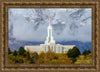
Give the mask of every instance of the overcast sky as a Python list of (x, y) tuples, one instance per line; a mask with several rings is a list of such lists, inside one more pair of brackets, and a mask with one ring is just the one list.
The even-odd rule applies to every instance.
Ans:
[(70, 41), (74, 40), (75, 41), (90, 42), (92, 37), (91, 36), (92, 21), (91, 19), (92, 17), (91, 10), (92, 12), (91, 8), (82, 8), (84, 9), (78, 8), (66, 8), (68, 9), (64, 8), (46, 9), (41, 8), (43, 9), (26, 8), (25, 9), (21, 8), (20, 9), (18, 8), (10, 8), (9, 11), (9, 38), (15, 38), (16, 40), (39, 42), (44, 42), (46, 40), (47, 32), (47, 28), (49, 24), (48, 21), (49, 23), (48, 19), (48, 15), (52, 16), (51, 17), (51, 23), (53, 30), (53, 35), (54, 39), (56, 42), (65, 41)]

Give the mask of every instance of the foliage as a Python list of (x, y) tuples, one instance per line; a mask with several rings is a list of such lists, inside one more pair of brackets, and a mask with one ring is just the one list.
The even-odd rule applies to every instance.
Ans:
[(8, 59), (9, 63), (14, 63), (12, 64), (16, 63), (14, 64), (19, 63), (23, 63), (24, 62), (22, 57), (16, 56), (12, 55), (14, 54), (9, 54)]
[(24, 49), (23, 47), (20, 47), (18, 53), (19, 51), (19, 55), (24, 55), (25, 50)]
[(74, 63), (77, 64), (91, 64), (92, 62), (92, 56), (90, 52), (89, 54), (85, 56), (86, 55), (81, 55), (75, 59), (77, 59), (78, 60)]
[(79, 56), (81, 54), (78, 48), (76, 47), (71, 48), (73, 49), (69, 49), (67, 53), (68, 57), (75, 58)]
[(27, 60), (31, 59), (30, 58), (30, 53), (28, 51), (26, 56)]
[(34, 63), (35, 65), (37, 58), (38, 60), (38, 56), (37, 52), (33, 52), (32, 55), (31, 62), (29, 63)]
[(83, 55), (85, 55), (85, 56), (89, 54), (90, 52), (91, 54), (90, 50), (84, 50)]
[(36, 58), (38, 57), (38, 53), (36, 52), (34, 52), (32, 53), (33, 57), (37, 57)]
[[(75, 47), (74, 48), (69, 50), (67, 54), (65, 53), (56, 53), (50, 50), (48, 52), (44, 53), (44, 51), (41, 51), (39, 55), (37, 52), (33, 52), (32, 54), (32, 52), (28, 52), (24, 51), (24, 49), (20, 47), (19, 51), (17, 53), (16, 49), (13, 53), (12, 51), (8, 56), (8, 59), (9, 63), (14, 64), (18, 64), (18, 63), (22, 64), (20, 63), (27, 64), (33, 64), (31, 63), (36, 64), (72, 64), (73, 63), (78, 64), (82, 63), (86, 64), (84, 63), (90, 64), (91, 62), (91, 53), (85, 56), (86, 55), (80, 55), (80, 51)], [(19, 52), (24, 52), (22, 54)]]
[(74, 65), (74, 63), (75, 63), (77, 59), (75, 58), (71, 58), (71, 59)]
[(28, 52), (24, 52), (24, 57), (26, 57), (27, 53)]
[(9, 47), (8, 50), (8, 54), (11, 54), (11, 51)]
[(81, 54), (78, 48), (76, 47), (71, 48), (73, 49), (69, 49), (67, 53), (68, 57), (70, 57), (73, 63), (76, 61), (76, 57), (77, 57)]
[(13, 55), (16, 56), (17, 56), (17, 52), (18, 51), (14, 50)]
[(59, 54), (52, 52), (54, 51), (49, 50), (47, 53), (41, 52), (39, 56), (38, 55), (38, 60), (35, 62), (38, 64), (65, 64), (72, 63), (72, 61), (69, 57), (68, 59), (68, 55), (67, 57), (66, 54)]

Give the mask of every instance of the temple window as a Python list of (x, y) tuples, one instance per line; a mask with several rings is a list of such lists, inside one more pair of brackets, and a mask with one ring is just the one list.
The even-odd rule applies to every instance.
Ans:
[(52, 47), (52, 52), (53, 50), (53, 45)]
[(60, 53), (60, 47), (58, 47), (58, 53)]
[(45, 47), (45, 53), (46, 51), (46, 45)]

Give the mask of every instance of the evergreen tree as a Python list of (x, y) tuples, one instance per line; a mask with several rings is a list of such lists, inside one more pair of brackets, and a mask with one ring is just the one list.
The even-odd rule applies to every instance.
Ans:
[(85, 55), (85, 56), (89, 54), (90, 53), (92, 52), (89, 50), (84, 50), (83, 55)]
[(9, 47), (8, 50), (8, 54), (11, 54), (11, 51)]
[(20, 47), (18, 52), (20, 53), (18, 54), (24, 56), (24, 53), (25, 51), (23, 47)]
[(71, 57), (71, 59), (73, 62), (73, 64), (76, 60), (76, 56), (77, 57), (81, 54), (78, 48), (76, 47), (71, 48), (73, 49), (69, 49), (67, 53), (68, 57)]
[(81, 54), (78, 48), (76, 47), (71, 48), (73, 49), (69, 49), (67, 53), (68, 57), (76, 58), (77, 57)]
[(17, 56), (17, 51), (15, 49), (13, 55), (16, 56)]

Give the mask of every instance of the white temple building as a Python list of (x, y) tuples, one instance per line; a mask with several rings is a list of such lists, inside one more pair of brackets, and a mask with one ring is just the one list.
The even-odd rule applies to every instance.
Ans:
[(42, 51), (46, 52), (45, 53), (49, 50), (54, 51), (56, 53), (65, 53), (70, 49), (71, 49), (76, 45), (66, 45), (56, 44), (54, 38), (53, 40), (52, 31), (52, 27), (50, 23), (50, 16), (49, 18), (49, 25), (47, 30), (48, 34), (48, 35), (44, 44), (41, 44), (37, 46), (26, 46), (24, 47), (26, 51), (35, 52), (39, 53), (38, 54)]

